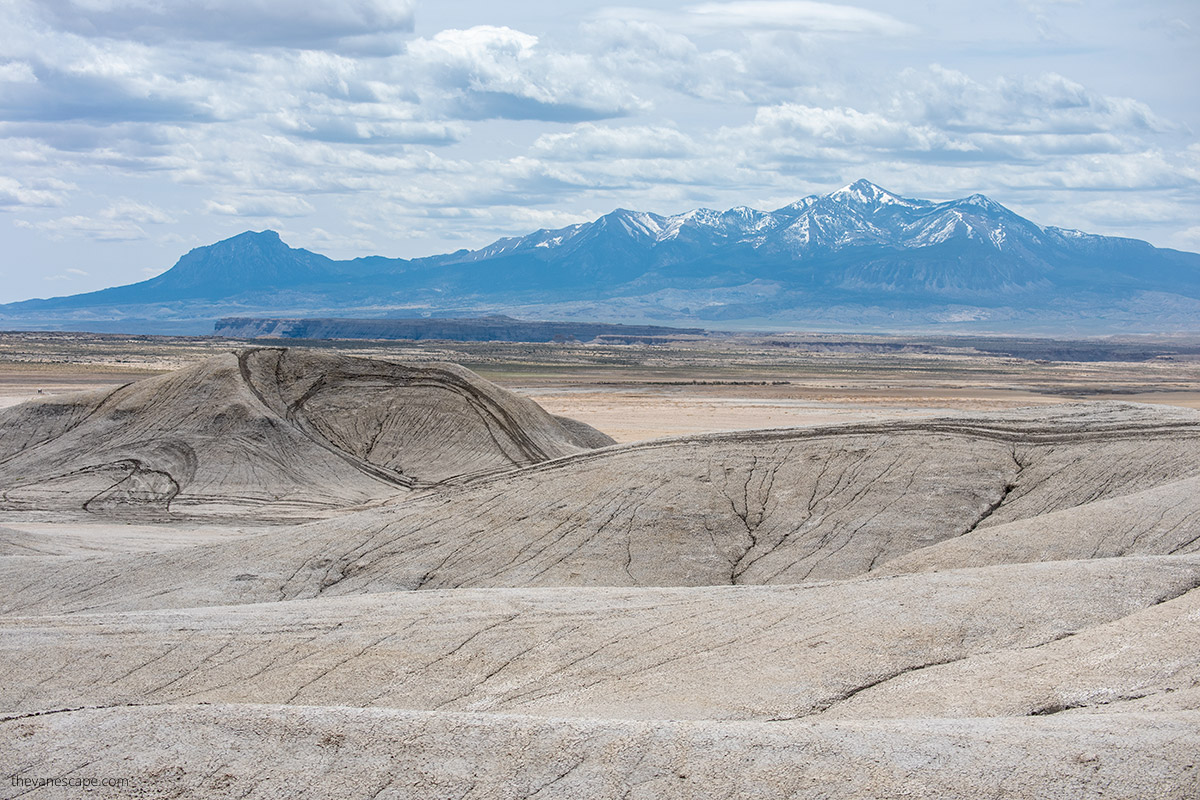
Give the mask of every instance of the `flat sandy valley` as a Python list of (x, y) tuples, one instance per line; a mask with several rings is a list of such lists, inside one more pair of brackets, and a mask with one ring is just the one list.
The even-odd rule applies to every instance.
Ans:
[[(463, 365), (490, 381), (534, 400), (549, 411), (589, 423), (621, 442), (692, 433), (937, 415), (960, 411), (982, 411), (1090, 400), (1116, 400), (1200, 409), (1200, 339), (1125, 340), (1113, 345), (1055, 347), (1053, 342), (1014, 340), (1012, 349), (1026, 358), (980, 353), (978, 339), (910, 339), (878, 336), (790, 335), (679, 339), (665, 345), (433, 342), (350, 342), (204, 339), (49, 333), (0, 334), (0, 408), (45, 394), (112, 387), (191, 364), (215, 353), (243, 347), (283, 344), (331, 349), (348, 355), (410, 361), (446, 361)], [(1109, 360), (1111, 355), (1139, 357), (1160, 351), (1171, 354), (1137, 361)], [(988, 339), (985, 344), (1002, 347), (1004, 340)], [(1053, 355), (1090, 360), (1049, 360)]]
[(3, 797), (872, 798), (1197, 798), (1200, 785), (1200, 341), (1137, 339), (1089, 342), (814, 335), (697, 337), (647, 343), (296, 342), (25, 333), (0, 335), (0, 759)]

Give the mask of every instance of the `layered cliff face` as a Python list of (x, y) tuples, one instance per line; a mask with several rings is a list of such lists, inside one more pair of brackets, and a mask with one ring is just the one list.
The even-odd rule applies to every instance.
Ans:
[(146, 513), (162, 517), (200, 515), (302, 516), (364, 503), (460, 477), (524, 466), (611, 442), (586, 426), (552, 417), (530, 401), (506, 391), (457, 366), (446, 364), (409, 365), (280, 348), (248, 350), (219, 356), (186, 369), (126, 385), (112, 391), (40, 399), (0, 412), (0, 508)]

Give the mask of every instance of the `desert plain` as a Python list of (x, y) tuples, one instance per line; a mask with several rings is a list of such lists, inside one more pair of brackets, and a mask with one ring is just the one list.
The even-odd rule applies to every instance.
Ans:
[(1200, 783), (1200, 341), (1183, 339), (1062, 342), (1012, 339), (811, 335), (682, 337), (654, 342), (334, 342), (0, 333), (0, 759), (3, 797), (870, 798), (1197, 798)]

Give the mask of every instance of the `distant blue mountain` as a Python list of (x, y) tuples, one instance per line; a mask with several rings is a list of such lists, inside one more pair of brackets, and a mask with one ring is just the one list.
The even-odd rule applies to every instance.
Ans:
[(0, 306), (0, 324), (38, 326), (132, 328), (194, 321), (199, 329), (224, 316), (401, 316), (498, 313), (553, 319), (580, 317), (611, 321), (722, 322), (722, 326), (880, 328), (958, 327), (1086, 332), (1200, 330), (1200, 255), (1156, 248), (1145, 242), (1036, 225), (981, 194), (942, 203), (899, 197), (863, 179), (829, 194), (809, 197), (771, 212), (740, 207), (721, 212), (702, 208), (672, 217), (619, 209), (592, 222), (500, 240), (484, 248), (410, 260), (372, 257), (341, 261), (285, 245), (274, 231), (250, 232), (189, 252), (171, 269), (150, 280), (90, 293)]

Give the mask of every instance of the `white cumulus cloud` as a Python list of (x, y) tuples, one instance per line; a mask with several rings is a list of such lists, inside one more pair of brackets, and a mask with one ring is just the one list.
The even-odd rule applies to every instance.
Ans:
[(406, 69), (432, 90), (424, 101), (450, 116), (466, 119), (529, 119), (566, 122), (625, 115), (642, 104), (622, 83), (598, 74), (592, 60), (583, 54), (540, 47), (538, 37), (505, 27), (477, 26), (466, 30), (451, 29), (408, 43)]

